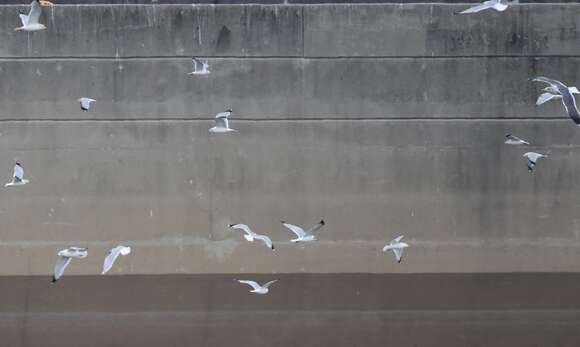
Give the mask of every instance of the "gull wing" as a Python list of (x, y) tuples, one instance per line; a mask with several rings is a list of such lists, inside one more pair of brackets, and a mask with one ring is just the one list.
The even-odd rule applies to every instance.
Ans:
[(300, 238), (302, 238), (306, 236), (306, 232), (301, 228), (295, 225), (282, 221), (282, 224), (287, 228), (297, 235)]
[(202, 62), (197, 59), (198, 58), (193, 57), (192, 60), (194, 72), (199, 72), (203, 67), (203, 66)]
[(222, 113), (218, 113), (215, 118), (216, 126), (219, 127), (225, 128), (229, 128), (229, 123), (228, 118), (230, 114), (229, 112), (220, 112)]
[(264, 284), (263, 287), (266, 288), (267, 288), (272, 284), (278, 281), (279, 280), (273, 280), (271, 281), (270, 281)]
[(15, 165), (14, 168), (14, 173), (13, 178), (14, 176), (15, 181), (20, 182), (23, 180), (24, 172), (23, 173), (23, 168), (19, 165)]
[(545, 156), (539, 153), (533, 152), (528, 152), (523, 155), (529, 160), (529, 161), (535, 164), (538, 159)]
[(493, 7), (493, 4), (490, 4), (486, 2), (486, 3), (469, 8), (458, 13), (461, 14), (465, 14), (476, 13)]
[(261, 287), (257, 282), (249, 280), (238, 280), (239, 283), (243, 283), (249, 285), (255, 290), (257, 290), (261, 288)]
[(561, 91), (562, 99), (565, 108), (567, 112), (569, 117), (577, 124), (580, 125), (580, 115), (578, 110), (577, 107), (575, 99), (573, 95), (568, 88), (566, 88)]
[(28, 16), (27, 25), (36, 24), (40, 23), (39, 22), (40, 15), (42, 11), (40, 3), (36, 0), (33, 0), (31, 4), (31, 8), (29, 13)]
[(230, 228), (234, 229), (238, 229), (243, 230), (246, 234), (254, 236), (256, 234), (245, 224), (232, 224), (231, 223)]
[(105, 259), (104, 262), (102, 274), (106, 274), (112, 267), (115, 261), (120, 254), (121, 253), (121, 249), (120, 247), (116, 247), (112, 249), (111, 249), (109, 253)]
[(311, 234), (317, 231), (322, 228), (325, 224), (324, 220), (321, 220), (321, 221), (306, 231), (307, 234)]
[(567, 89), (567, 87), (561, 82), (557, 80), (552, 79), (542, 76), (536, 76), (538, 77), (533, 77), (532, 80), (533, 81), (543, 82), (549, 84), (557, 89), (561, 94), (561, 90), (559, 89), (563, 88)]
[(20, 13), (19, 12), (19, 16), (23, 26), (26, 26), (28, 22), (28, 15)]
[(56, 263), (54, 271), (54, 273), (52, 281), (53, 283), (57, 281), (62, 275), (64, 271), (72, 259), (71, 257), (59, 256)]
[(268, 236), (264, 235), (258, 235), (260, 234), (254, 236), (255, 240), (256, 239), (262, 240), (270, 249), (274, 250), (274, 246), (271, 240)]
[(542, 93), (538, 98), (536, 102), (536, 105), (540, 105), (556, 97), (558, 98), (561, 96), (550, 93)]
[(402, 235), (398, 237), (391, 241), (391, 243), (397, 243), (401, 241), (404, 237), (404, 235)]
[(401, 248), (394, 248), (393, 251), (395, 254), (397, 262), (401, 262), (401, 260), (403, 253), (403, 249)]

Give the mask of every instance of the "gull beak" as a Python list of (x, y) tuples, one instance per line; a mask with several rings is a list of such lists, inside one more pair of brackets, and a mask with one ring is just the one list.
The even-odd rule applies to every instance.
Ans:
[(40, 0), (39, 3), (43, 6), (55, 6), (55, 4), (47, 0)]

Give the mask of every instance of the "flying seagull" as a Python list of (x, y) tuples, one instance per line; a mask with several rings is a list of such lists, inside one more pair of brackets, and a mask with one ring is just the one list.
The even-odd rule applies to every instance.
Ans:
[(115, 261), (119, 255), (127, 255), (131, 253), (131, 248), (126, 246), (118, 245), (110, 250), (108, 255), (107, 256), (104, 261), (103, 270), (101, 274), (106, 274), (112, 267)]
[(83, 98), (79, 98), (78, 101), (80, 104), (81, 109), (84, 111), (89, 111), (91, 103), (96, 102), (94, 99), (86, 97), (81, 97)]
[(527, 160), (527, 165), (529, 172), (533, 172), (535, 165), (536, 167), (537, 161), (538, 159), (547, 157), (547, 155), (542, 154), (534, 152), (528, 152), (523, 155)]
[(30, 181), (28, 180), (23, 178), (24, 176), (24, 172), (22, 167), (20, 163), (16, 162), (14, 167), (14, 171), (12, 181), (5, 184), (5, 187), (14, 186), (18, 186), (26, 184)]
[(383, 247), (383, 253), (389, 250), (393, 251), (396, 257), (397, 262), (399, 263), (401, 262), (404, 248), (406, 248), (410, 246), (406, 243), (400, 241), (405, 237), (402, 235), (390, 241), (390, 243)]
[(72, 258), (85, 258), (88, 254), (88, 248), (73, 247), (69, 247), (58, 252), (58, 258), (55, 266), (53, 278), (51, 283), (55, 283), (62, 275), (65, 269), (68, 265), (71, 262)]
[(545, 77), (540, 76), (532, 78), (532, 81), (536, 81), (543, 82), (549, 84), (552, 88), (548, 89), (553, 92), (557, 92), (561, 96), (563, 104), (568, 115), (577, 125), (580, 125), (580, 115), (576, 105), (575, 99), (570, 88), (565, 85), (561, 82), (556, 80)]
[(251, 280), (238, 280), (239, 283), (242, 283), (250, 285), (254, 289), (250, 291), (251, 293), (262, 294), (267, 294), (269, 291), (269, 286), (277, 281), (278, 280), (273, 280), (266, 283), (262, 286), (256, 282)]
[(214, 133), (224, 133), (236, 131), (236, 130), (229, 128), (229, 116), (231, 115), (232, 111), (231, 109), (226, 110), (226, 111), (219, 113), (215, 116), (215, 126), (209, 129), (209, 132)]
[(20, 19), (22, 23), (22, 26), (14, 29), (16, 31), (25, 31), (29, 32), (40, 31), (46, 29), (45, 25), (39, 23), (39, 20), (42, 10), (41, 6), (49, 5), (52, 6), (55, 4), (45, 0), (33, 0), (31, 4), (31, 8), (29, 14), (27, 15), (20, 13), (19, 14)]
[(467, 9), (460, 12), (455, 12), (455, 14), (466, 14), (477, 13), (484, 10), (489, 9), (493, 9), (499, 12), (503, 12), (507, 9), (509, 5), (519, 2), (517, 1), (512, 2), (505, 0), (491, 0), (489, 1), (485, 1), (481, 4)]
[(233, 229), (239, 229), (244, 231), (245, 232), (244, 237), (247, 241), (252, 242), (256, 239), (259, 240), (263, 241), (267, 247), (273, 250), (275, 250), (274, 246), (271, 240), (268, 236), (264, 235), (258, 234), (252, 231), (247, 225), (243, 224), (230, 224), (229, 227)]
[[(551, 86), (549, 86), (543, 89), (544, 93), (541, 94), (538, 98), (536, 102), (536, 105), (540, 105), (550, 100), (554, 99), (558, 99), (562, 98), (562, 97), (558, 90)], [(572, 86), (574, 87), (568, 87), (569, 90), (571, 94), (580, 94), (580, 92), (577, 88), (577, 87)]]
[(193, 67), (193, 71), (187, 74), (192, 75), (205, 75), (210, 74), (209, 65), (207, 60), (202, 61), (197, 59), (198, 58), (193, 57), (192, 59)]
[(521, 144), (529, 145), (530, 143), (520, 138), (515, 136), (510, 133), (509, 133), (505, 135), (506, 139), (505, 144), (514, 145), (523, 145)]
[(322, 228), (325, 224), (324, 220), (321, 220), (320, 222), (306, 231), (301, 228), (301, 227), (282, 221), (281, 222), (283, 225), (297, 235), (298, 238), (290, 240), (292, 242), (299, 242), (303, 241), (305, 242), (312, 241), (316, 241), (317, 239), (313, 233)]

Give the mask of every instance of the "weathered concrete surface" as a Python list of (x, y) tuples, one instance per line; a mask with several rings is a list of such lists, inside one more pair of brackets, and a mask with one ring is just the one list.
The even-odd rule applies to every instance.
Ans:
[[(527, 81), (531, 76), (544, 75), (560, 79), (573, 86), (580, 71), (580, 60), (576, 58), (552, 58), (531, 59), (524, 58), (360, 59), (211, 59), (213, 74), (194, 78), (186, 74), (192, 69), (190, 59), (156, 59), (104, 60), (98, 59), (14, 60), (0, 61), (0, 81), (1, 119), (208, 119), (227, 108), (234, 109), (234, 119), (262, 119), (417, 118), (491, 118), (567, 117), (560, 103), (554, 102), (538, 107), (534, 103), (544, 85)], [(81, 112), (76, 101), (80, 96), (90, 96), (98, 101), (89, 113)]]
[(29, 34), (12, 30), (21, 24), (15, 12), (27, 10), (22, 6), (0, 6), (0, 32), (6, 33), (0, 44), (0, 57), (73, 57), (192, 56), (302, 56), (302, 11), (300, 6), (199, 6), (192, 5), (174, 6), (155, 6), (107, 5), (95, 6), (77, 5), (73, 6), (57, 6), (46, 9), (41, 21), (49, 28), (45, 31)]
[[(232, 121), (232, 126), (240, 132), (223, 136), (209, 136), (210, 121), (49, 122), (4, 122), (0, 124), (0, 162), (6, 163), (3, 176), (9, 180), (12, 160), (21, 160), (32, 182), (28, 186), (2, 190), (0, 228), (0, 274), (51, 274), (57, 249), (73, 244), (90, 246), (91, 258), (71, 265), (67, 272), (74, 274), (98, 273), (107, 248), (122, 240), (135, 246), (135, 252), (113, 270), (118, 273), (309, 272), (392, 272), (578, 271), (580, 225), (577, 209), (580, 134), (570, 120), (468, 121), (425, 120), (409, 121)], [(292, 235), (278, 223), (283, 219), (306, 226), (323, 218), (327, 221), (319, 242), (302, 246), (288, 243)], [(241, 221), (271, 236), (279, 248), (272, 253), (261, 244), (250, 244), (226, 226)], [(392, 255), (379, 251), (387, 240), (400, 234), (405, 234), (413, 245), (402, 265), (396, 265)], [(522, 153), (530, 149), (551, 155), (540, 163), (535, 174), (528, 174)], [(528, 149), (503, 145), (504, 133), (511, 132), (534, 142)]]
[[(0, 317), (0, 330), (4, 343), (14, 346), (78, 346), (80, 340), (84, 346), (122, 345), (141, 346), (273, 346), (381, 346), (393, 344), (404, 346), (576, 346), (579, 339), (580, 309), (576, 289), (580, 283), (577, 274), (533, 274), (441, 275), (298, 275), (276, 276), (279, 280), (267, 296), (249, 294), (244, 286), (233, 281), (234, 275), (186, 276), (137, 276), (65, 277), (54, 286), (50, 286), (48, 277), (1, 277), (3, 293)], [(253, 276), (264, 281), (272, 276)]]

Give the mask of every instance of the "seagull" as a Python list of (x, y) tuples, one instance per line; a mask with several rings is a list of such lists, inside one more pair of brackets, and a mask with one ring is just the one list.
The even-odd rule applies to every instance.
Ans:
[[(536, 102), (536, 105), (540, 105), (552, 99), (558, 99), (562, 98), (562, 97), (557, 89), (551, 86), (549, 86), (543, 89), (544, 93), (541, 94), (538, 98)], [(571, 94), (580, 94), (580, 92), (577, 88), (573, 86), (568, 88)]]
[(493, 9), (499, 12), (505, 11), (509, 7), (507, 6), (518, 2), (517, 0), (512, 2), (505, 0), (491, 0), (489, 1), (485, 1), (481, 4), (467, 9), (460, 12), (455, 12), (455, 14), (467, 14), (476, 13), (488, 9)]
[(536, 81), (543, 82), (549, 84), (551, 88), (547, 87), (549, 92), (555, 92), (561, 96), (563, 104), (569, 117), (578, 125), (580, 125), (580, 115), (576, 105), (575, 99), (573, 95), (572, 87), (568, 87), (561, 82), (556, 80), (545, 77), (540, 76), (532, 78), (532, 81)]
[(85, 258), (88, 254), (88, 248), (73, 247), (69, 247), (58, 252), (58, 259), (55, 266), (53, 278), (51, 283), (55, 283), (62, 275), (65, 269), (73, 258)]
[(80, 104), (81, 109), (84, 111), (89, 111), (91, 103), (96, 102), (94, 99), (86, 97), (81, 97), (83, 98), (79, 98), (78, 101)]
[(523, 156), (527, 158), (527, 166), (529, 171), (533, 173), (534, 168), (536, 165), (538, 159), (547, 157), (547, 155), (542, 154), (534, 152), (528, 152), (523, 155)]
[(41, 5), (43, 6), (47, 5), (54, 6), (54, 4), (48, 1), (44, 0), (33, 0), (31, 4), (31, 8), (29, 14), (27, 15), (20, 13), (19, 14), (20, 19), (22, 23), (22, 26), (14, 29), (16, 31), (25, 31), (29, 32), (40, 31), (46, 29), (45, 25), (39, 23), (39, 18), (41, 14), (42, 10)]
[(14, 171), (12, 181), (5, 184), (5, 187), (14, 186), (18, 186), (23, 185), (29, 183), (29, 180), (23, 178), (24, 176), (24, 172), (22, 167), (20, 163), (16, 162), (14, 167)]
[(274, 246), (271, 240), (268, 236), (264, 235), (258, 234), (252, 231), (247, 225), (243, 224), (230, 224), (229, 227), (233, 229), (239, 229), (244, 231), (245, 232), (244, 237), (247, 241), (252, 242), (256, 239), (263, 241), (267, 247), (273, 250), (275, 250)]
[(193, 67), (193, 71), (187, 74), (190, 75), (205, 75), (210, 74), (209, 65), (207, 60), (202, 61), (197, 59), (194, 56), (192, 59)]
[(220, 113), (218, 113), (215, 117), (215, 126), (209, 129), (210, 134), (211, 133), (224, 133), (236, 131), (236, 130), (229, 128), (229, 123), (228, 119), (232, 112), (232, 111), (233, 110), (229, 109), (225, 111)]
[(238, 280), (239, 283), (242, 283), (250, 285), (254, 289), (250, 291), (251, 293), (262, 294), (267, 294), (269, 291), (268, 287), (272, 284), (276, 282), (277, 282), (277, 280), (273, 280), (266, 283), (262, 286), (257, 283), (257, 282), (250, 280)]
[(390, 241), (390, 243), (385, 246), (384, 245), (383, 252), (385, 252), (392, 249), (396, 257), (397, 262), (400, 263), (402, 259), (403, 250), (408, 247), (410, 246), (406, 243), (400, 241), (405, 237), (402, 235)]
[(505, 135), (506, 139), (505, 144), (514, 145), (523, 145), (521, 144), (529, 145), (530, 143), (520, 138), (515, 136), (510, 133), (509, 133)]
[(306, 231), (304, 231), (301, 227), (282, 221), (281, 222), (285, 227), (289, 229), (299, 237), (290, 241), (292, 242), (299, 242), (303, 241), (305, 242), (312, 241), (316, 241), (317, 239), (313, 233), (323, 227), (325, 224), (324, 220), (321, 220), (320, 222)]
[(115, 261), (119, 255), (127, 255), (131, 253), (131, 248), (126, 246), (118, 245), (110, 250), (109, 253), (105, 259), (103, 267), (102, 275), (106, 274), (112, 267)]

